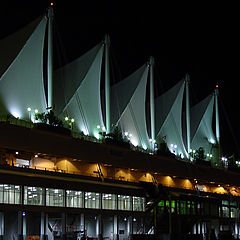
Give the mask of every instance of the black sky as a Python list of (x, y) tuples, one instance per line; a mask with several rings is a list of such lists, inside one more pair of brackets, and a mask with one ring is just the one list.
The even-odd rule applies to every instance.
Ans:
[[(236, 11), (238, 6), (228, 3), (206, 4), (201, 1), (191, 1), (195, 4), (174, 3), (162, 4), (169, 1), (77, 1), (54, 1), (55, 23), (55, 35), (57, 39), (57, 48), (61, 50), (61, 58), (57, 57), (56, 62), (62, 64), (79, 56), (101, 41), (106, 33), (110, 34), (112, 52), (116, 65), (123, 78), (131, 73), (146, 62), (150, 56), (154, 56), (157, 68), (160, 91), (166, 90), (184, 77), (186, 73), (190, 73), (192, 102), (195, 103), (210, 94), (218, 82), (220, 86), (220, 97), (225, 109), (225, 115), (221, 104), (220, 108), (223, 149), (226, 153), (237, 152), (236, 146), (231, 133), (231, 129), (240, 144), (239, 113), (239, 91), (238, 87), (239, 77), (239, 20)], [(43, 13), (49, 4), (49, 1), (16, 1), (3, 5), (0, 9), (0, 37), (2, 38), (28, 23)], [(230, 128), (227, 119), (230, 123)]]

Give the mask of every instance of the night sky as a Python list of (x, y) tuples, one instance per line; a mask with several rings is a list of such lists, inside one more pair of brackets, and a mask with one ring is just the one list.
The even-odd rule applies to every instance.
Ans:
[[(237, 146), (240, 142), (240, 130), (238, 124), (239, 99), (238, 95), (239, 69), (239, 32), (238, 15), (236, 14), (237, 6), (229, 3), (222, 3), (218, 1), (216, 5), (205, 4), (201, 1), (189, 5), (181, 3), (177, 4), (161, 4), (168, 1), (55, 1), (54, 12), (55, 12), (54, 33), (56, 44), (55, 49), (60, 50), (55, 59), (55, 65), (61, 65), (76, 58), (101, 41), (106, 33), (110, 34), (111, 44), (111, 56), (118, 78), (124, 78), (145, 63), (153, 55), (156, 63), (157, 88), (159, 93), (165, 91), (183, 78), (187, 72), (190, 76), (191, 84), (190, 92), (192, 105), (204, 98), (214, 90), (215, 85), (219, 83), (220, 99), (220, 115), (222, 150), (228, 155), (234, 152), (240, 154)], [(10, 34), (33, 20), (44, 13), (50, 1), (12, 1), (8, 4), (0, 7), (0, 38)]]

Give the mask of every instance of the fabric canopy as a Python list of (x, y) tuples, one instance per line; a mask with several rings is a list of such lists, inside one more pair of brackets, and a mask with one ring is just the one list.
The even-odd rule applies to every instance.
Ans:
[(198, 147), (203, 147), (206, 153), (210, 153), (211, 152), (212, 144), (216, 143), (216, 139), (213, 132), (212, 127), (213, 105), (214, 107), (214, 96), (215, 95), (211, 94), (196, 105), (195, 106), (191, 108), (191, 148), (195, 150), (200, 148)]
[(15, 117), (23, 119), (29, 119), (29, 113), (27, 110), (28, 106), (32, 109), (37, 109), (43, 113), (46, 109), (46, 103), (44, 87), (43, 76), (43, 51), (45, 32), (47, 20), (45, 16), (43, 18), (16, 57), (7, 69), (3, 74), (0, 79), (0, 109), (2, 113), (9, 113)]
[(188, 157), (186, 149), (184, 145), (182, 134), (182, 105), (185, 83), (185, 81), (181, 81), (165, 93), (157, 98), (156, 97), (155, 104), (156, 136), (158, 138), (163, 138), (165, 139), (169, 149), (174, 153), (183, 157)]
[(100, 86), (101, 70), (104, 45), (99, 44), (81, 57), (77, 59), (65, 66), (57, 70), (55, 75), (55, 83), (54, 101), (56, 108), (55, 112), (62, 117), (66, 116), (74, 118), (77, 129), (88, 135), (96, 136), (97, 130), (98, 132), (97, 126), (104, 128), (101, 105), (100, 92)]

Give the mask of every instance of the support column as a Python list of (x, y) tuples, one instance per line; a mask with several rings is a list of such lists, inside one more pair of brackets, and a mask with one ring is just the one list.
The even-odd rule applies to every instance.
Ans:
[(0, 240), (3, 240), (4, 232), (4, 213), (2, 212), (0, 212)]
[(25, 213), (21, 211), (19, 211), (18, 214), (18, 238), (19, 240), (23, 240), (23, 216)]
[(110, 123), (110, 79), (109, 62), (109, 50), (110, 40), (108, 35), (106, 35), (105, 38), (105, 99), (106, 117), (106, 132), (107, 134), (110, 133), (111, 126)]
[(114, 226), (113, 230), (114, 228), (114, 239), (116, 240), (120, 239), (119, 238), (118, 230), (119, 232), (118, 225), (118, 216), (116, 215), (114, 215), (113, 228)]
[(85, 218), (84, 213), (81, 213), (80, 218), (80, 231), (82, 232), (84, 237), (85, 237), (86, 233), (85, 235)]
[(96, 226), (96, 234), (98, 239), (101, 240), (103, 239), (102, 232), (102, 217), (100, 213), (97, 217)]
[(47, 234), (48, 226), (48, 214), (44, 212), (41, 212), (41, 222), (40, 229), (41, 239), (43, 240), (47, 240), (48, 238), (48, 232)]
[(132, 229), (132, 216), (129, 216), (127, 220), (127, 229), (128, 239), (131, 239), (131, 236), (133, 232), (132, 231), (133, 227)]
[(66, 238), (66, 221), (67, 215), (66, 217), (66, 212), (63, 212), (62, 215), (62, 239), (65, 240)]

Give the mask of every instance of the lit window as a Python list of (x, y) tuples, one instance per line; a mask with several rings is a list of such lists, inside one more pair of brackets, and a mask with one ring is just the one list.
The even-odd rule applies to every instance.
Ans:
[(116, 209), (116, 195), (114, 194), (102, 194), (102, 208), (105, 209)]
[(68, 190), (67, 189), (66, 194), (67, 207), (73, 207), (82, 208), (83, 206), (83, 195), (82, 191), (78, 191)]
[(100, 207), (100, 193), (90, 192), (85, 192), (85, 208), (92, 208), (99, 209)]
[(25, 186), (24, 189), (24, 204), (27, 205), (43, 205), (43, 188), (39, 187), (33, 187)]
[(121, 210), (132, 210), (132, 198), (131, 196), (119, 195), (118, 196), (118, 209)]
[(21, 190), (19, 185), (4, 184), (0, 184), (0, 203), (9, 204), (20, 204), (21, 202)]
[(134, 195), (133, 200), (133, 211), (145, 211), (145, 198), (141, 197), (135, 197)]
[(65, 205), (64, 198), (64, 190), (62, 189), (58, 189), (46, 188), (46, 205), (49, 206), (58, 206), (63, 207)]

